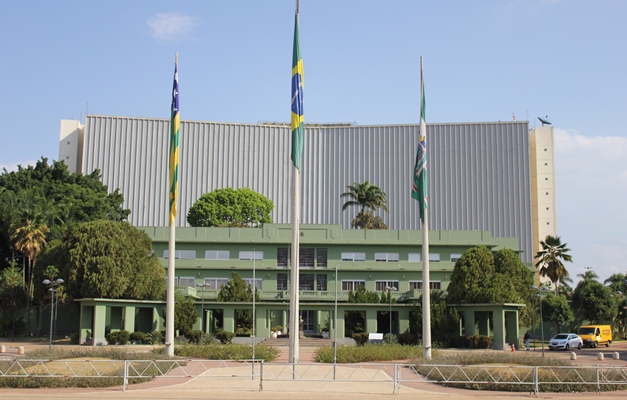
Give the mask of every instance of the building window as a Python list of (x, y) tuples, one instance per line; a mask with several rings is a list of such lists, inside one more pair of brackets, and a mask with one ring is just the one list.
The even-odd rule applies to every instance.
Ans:
[(178, 280), (179, 281), (178, 286), (185, 287), (183, 286), (194, 287), (195, 283), (194, 277), (179, 277)]
[(549, 210), (549, 207), (546, 207), (546, 210)]
[(398, 262), (399, 260), (399, 253), (375, 253), (375, 261), (378, 262)]
[[(195, 259), (196, 257), (196, 251), (194, 250), (175, 250), (175, 259)], [(168, 259), (169, 255), (169, 250), (164, 250), (163, 255), (163, 259)]]
[(327, 248), (317, 248), (317, 267), (320, 268), (327, 268)]
[(229, 260), (230, 258), (230, 251), (220, 250), (207, 250), (205, 253), (205, 259), (208, 260)]
[[(413, 289), (422, 290), (422, 281), (409, 281), (409, 285), (410, 289)], [(441, 290), (441, 281), (430, 281), (430, 289), (433, 290)]]
[(366, 257), (364, 252), (342, 252), (341, 255), (342, 261), (353, 261), (358, 262), (365, 261)]
[[(262, 289), (262, 279), (258, 278), (257, 277), (254, 281), (256, 287), (260, 292)], [(244, 281), (246, 282), (246, 286), (253, 286), (253, 279), (251, 278), (245, 278)]]
[(548, 178), (545, 178), (546, 181), (548, 181)]
[(314, 269), (315, 252), (315, 248), (299, 248), (299, 268)]
[(450, 261), (452, 262), (456, 262), (461, 258), (462, 254), (451, 254), (450, 257)]
[(317, 274), (316, 277), (316, 289), (319, 291), (327, 291), (327, 274)]
[(277, 248), (277, 267), (280, 268), (287, 268), (288, 266), (288, 257), (289, 253), (288, 248)]
[(288, 290), (288, 274), (280, 273), (278, 274), (277, 275), (277, 290)]
[(314, 274), (300, 274), (299, 277), (299, 290), (304, 290), (313, 291), (314, 289)]
[(204, 285), (205, 283), (207, 289), (218, 290), (216, 289), (221, 289), (222, 286), (227, 286), (229, 280), (226, 278), (205, 278), (204, 281)]
[(239, 260), (263, 260), (263, 251), (240, 251), (239, 254)]
[(429, 262), (433, 262), (435, 263), (440, 262), (440, 254), (438, 253), (429, 253)]
[(549, 221), (548, 223), (547, 221), (546, 225), (550, 225)]
[(365, 281), (363, 280), (343, 280), (342, 283), (342, 291), (351, 291), (349, 290), (355, 291), (360, 287), (365, 287)]
[(408, 262), (421, 262), (421, 253), (409, 253), (408, 256)]
[(399, 289), (399, 282), (397, 281), (375, 281), (375, 287), (376, 291), (387, 291), (389, 287), (395, 288), (397, 292)]
[(549, 195), (549, 192), (546, 192), (546, 195)]

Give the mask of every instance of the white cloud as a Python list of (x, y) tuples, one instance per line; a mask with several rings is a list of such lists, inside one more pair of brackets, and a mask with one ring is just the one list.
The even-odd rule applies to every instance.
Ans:
[(627, 255), (627, 241), (624, 234), (624, 228), (627, 223), (627, 207), (623, 207), (627, 194), (627, 138), (618, 136), (584, 136), (575, 131), (554, 129), (558, 224), (559, 233), (572, 251), (574, 262), (567, 265), (572, 278), (578, 281), (577, 274), (584, 272), (584, 267), (591, 267), (602, 281), (614, 273), (627, 271), (623, 261)]
[(194, 28), (197, 18), (174, 13), (160, 13), (147, 21), (148, 25), (151, 29), (152, 36), (160, 40), (172, 40), (186, 36)]
[(38, 161), (32, 160), (27, 160), (29, 161), (15, 163), (7, 164), (0, 164), (0, 173), (1, 175), (4, 171), (5, 168), (8, 172), (18, 171), (18, 165), (20, 165), (25, 168), (29, 166), (35, 166), (37, 162)]

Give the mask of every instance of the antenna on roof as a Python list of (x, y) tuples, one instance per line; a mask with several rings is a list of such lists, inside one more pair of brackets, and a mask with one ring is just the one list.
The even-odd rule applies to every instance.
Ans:
[(538, 119), (542, 124), (542, 126), (547, 125), (551, 125), (551, 122), (548, 121), (548, 115), (544, 118), (538, 117)]

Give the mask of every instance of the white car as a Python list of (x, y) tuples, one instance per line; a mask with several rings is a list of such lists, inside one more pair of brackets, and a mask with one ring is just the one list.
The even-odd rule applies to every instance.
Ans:
[(561, 333), (552, 338), (551, 338), (548, 344), (549, 350), (554, 350), (559, 349), (568, 350), (574, 348), (576, 348), (580, 350), (583, 346), (583, 341), (577, 334), (567, 333)]

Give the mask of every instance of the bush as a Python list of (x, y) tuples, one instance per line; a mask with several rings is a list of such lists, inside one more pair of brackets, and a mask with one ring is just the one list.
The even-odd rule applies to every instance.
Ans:
[(140, 344), (147, 343), (147, 336), (145, 333), (141, 332), (134, 332), (130, 334), (130, 341), (134, 343), (135, 344)]
[(383, 338), (383, 342), (386, 344), (397, 344), (399, 343), (397, 335), (393, 334), (385, 334)]
[(277, 325), (277, 326), (271, 328), (271, 331), (274, 332), (282, 331), (283, 327), (281, 325)]
[[(223, 345), (214, 343), (207, 345), (203, 345), (187, 344), (176, 346), (174, 350), (175, 355), (190, 358), (197, 358), (211, 360), (248, 360), (252, 358), (252, 346), (248, 345), (228, 343)], [(268, 361), (272, 361), (276, 359), (280, 352), (277, 348), (260, 344), (255, 345), (255, 359)], [(152, 350), (154, 353), (163, 354), (166, 350), (162, 348)]]
[[(399, 360), (414, 359), (421, 356), (422, 351), (422, 347), (418, 346), (403, 346), (398, 344), (380, 345), (365, 344), (361, 346), (337, 346), (337, 363), (353, 363), (379, 361), (392, 361)], [(322, 347), (315, 350), (315, 357), (317, 362), (326, 363), (333, 363), (333, 347)]]
[(77, 332), (70, 335), (70, 343), (73, 344), (79, 344), (80, 338), (80, 333)]
[(223, 330), (217, 330), (215, 334), (216, 338), (223, 344), (231, 343), (232, 339), (236, 336), (233, 332), (228, 332)]
[(362, 333), (354, 333), (352, 336), (352, 337), (356, 342), (358, 346), (364, 345), (367, 343), (368, 343), (369, 334), (368, 332), (364, 332)]
[(156, 330), (146, 334), (146, 339), (147, 343), (154, 345), (157, 345), (163, 343), (163, 335), (160, 331)]
[(118, 344), (125, 345), (128, 343), (130, 337), (130, 333), (125, 330), (121, 330), (119, 331), (110, 332), (110, 333), (106, 335), (106, 339), (108, 343), (114, 345)]
[(204, 334), (201, 330), (195, 330), (188, 332), (183, 336), (188, 339), (189, 343), (196, 344), (200, 344), (202, 341)]
[(461, 348), (484, 349), (489, 349), (492, 341), (492, 337), (480, 335), (474, 335), (472, 336), (461, 336), (450, 338), (449, 341), (451, 347)]
[(398, 343), (402, 345), (414, 345), (418, 344), (418, 337), (416, 334), (410, 333), (406, 333), (402, 334), (397, 334)]

